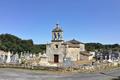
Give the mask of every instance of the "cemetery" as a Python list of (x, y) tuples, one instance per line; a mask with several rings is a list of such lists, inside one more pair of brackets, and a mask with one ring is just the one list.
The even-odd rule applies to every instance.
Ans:
[[(59, 24), (56, 24), (54, 29), (52, 31), (52, 39), (50, 43), (45, 44), (45, 46), (35, 45), (34, 44), (32, 40), (23, 40), (16, 37), (12, 35), (7, 34), (5, 35), (1, 35), (0, 38), (0, 68), (19, 68), (23, 69), (40, 70), (54, 71), (67, 72), (92, 72), (105, 70), (109, 70), (115, 68), (120, 67), (120, 52), (118, 51), (106, 50), (108, 51), (88, 51), (85, 49), (86, 47), (85, 43), (75, 40), (77, 39), (68, 40), (70, 41), (65, 41), (63, 38), (63, 31), (60, 27)], [(13, 42), (15, 43), (12, 43)]]

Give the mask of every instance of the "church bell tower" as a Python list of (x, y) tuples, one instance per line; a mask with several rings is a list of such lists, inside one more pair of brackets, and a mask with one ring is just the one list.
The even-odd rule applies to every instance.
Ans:
[(59, 42), (63, 41), (63, 31), (60, 27), (59, 24), (56, 24), (54, 29), (52, 31), (52, 42)]

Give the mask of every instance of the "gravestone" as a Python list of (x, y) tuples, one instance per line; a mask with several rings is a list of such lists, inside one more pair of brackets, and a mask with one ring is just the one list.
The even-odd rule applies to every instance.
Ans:
[(39, 65), (44, 66), (48, 66), (49, 65), (48, 60), (48, 56), (45, 54), (41, 55), (40, 58)]
[(23, 56), (23, 52), (20, 53), (20, 58), (24, 57)]
[(33, 56), (33, 54), (30, 54), (29, 57), (32, 58)]
[(37, 55), (33, 54), (33, 58), (36, 58), (36, 56)]
[(112, 59), (111, 53), (110, 52), (108, 62), (113, 62)]
[(4, 53), (2, 56), (2, 60), (4, 64), (6, 61), (7, 57)]
[(5, 55), (0, 55), (0, 63), (3, 63), (4, 62), (4, 58), (3, 60), (4, 56)]
[(41, 53), (39, 51), (39, 59), (41, 57)]
[(6, 63), (10, 63), (11, 59), (10, 57), (11, 53), (9, 52), (8, 51)]
[(11, 56), (11, 63), (19, 63), (18, 59), (19, 61), (19, 55), (17, 53)]
[(71, 58), (65, 58), (63, 62), (64, 67), (72, 67), (73, 65), (73, 61), (72, 63)]

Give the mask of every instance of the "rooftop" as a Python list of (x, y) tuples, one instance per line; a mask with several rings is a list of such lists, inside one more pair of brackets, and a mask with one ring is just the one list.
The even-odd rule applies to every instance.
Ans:
[(54, 32), (62, 32), (64, 31), (60, 28), (59, 24), (56, 24), (55, 28), (51, 31)]
[(75, 48), (79, 48), (80, 47), (79, 43), (80, 44), (82, 43), (74, 39), (73, 40), (67, 41), (62, 44), (65, 45), (69, 45), (69, 47)]

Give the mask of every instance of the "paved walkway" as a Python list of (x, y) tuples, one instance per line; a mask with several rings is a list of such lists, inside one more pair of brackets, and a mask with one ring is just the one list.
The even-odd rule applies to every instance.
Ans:
[(0, 68), (0, 80), (108, 80), (113, 77), (118, 76), (120, 76), (120, 69), (111, 71), (110, 72), (102, 73), (90, 73), (92, 74), (88, 73), (84, 73), (70, 74), (53, 74), (45, 72), (42, 72), (38, 71), (40, 72), (36, 71), (38, 72), (27, 70), (16, 69)]

